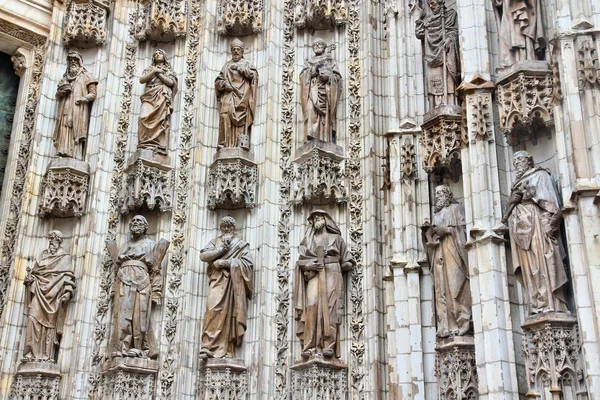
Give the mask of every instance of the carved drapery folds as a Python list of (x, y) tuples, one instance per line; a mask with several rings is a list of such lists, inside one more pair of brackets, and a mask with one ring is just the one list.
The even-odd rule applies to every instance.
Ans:
[(516, 145), (522, 140), (536, 140), (540, 136), (547, 134), (554, 125), (553, 115), (551, 110), (554, 90), (553, 85), (552, 71), (546, 61), (522, 61), (509, 68), (505, 69), (499, 78), (497, 86), (497, 96), (500, 130), (506, 137), (509, 145)]
[(130, 15), (131, 33), (134, 38), (140, 41), (148, 40), (165, 43), (171, 42), (186, 35), (187, 25), (187, 2), (184, 0), (139, 0), (134, 11)]
[(296, 3), (295, 16), (295, 24), (297, 28), (323, 29), (332, 28), (336, 26), (344, 25), (348, 19), (348, 8), (345, 0), (301, 0)]
[(52, 160), (42, 183), (41, 196), (41, 202), (39, 208), (40, 215), (43, 217), (49, 216), (62, 218), (71, 217), (81, 217), (85, 212), (85, 205), (89, 183), (89, 165), (85, 162), (69, 158), (60, 158)]
[(256, 195), (258, 179), (258, 169), (250, 152), (241, 148), (225, 148), (218, 151), (215, 156), (215, 160), (209, 169), (208, 182), (208, 208), (212, 210), (218, 209), (254, 208), (256, 205)]
[(109, 9), (108, 2), (100, 0), (73, 0), (67, 7), (67, 13), (65, 14), (64, 21), (63, 35), (62, 39), (65, 46), (83, 48), (89, 48), (102, 45), (106, 42), (107, 34), (107, 17)]
[(223, 399), (236, 400), (246, 400), (248, 397), (248, 377), (245, 366), (232, 362), (233, 359), (209, 359), (201, 368), (198, 388), (199, 398), (203, 400)]
[(475, 349), (473, 338), (469, 336), (464, 336), (445, 339), (442, 341), (438, 341), (436, 348), (436, 354), (435, 373), (437, 377), (439, 398), (443, 400), (452, 400), (457, 399), (476, 400), (478, 397), (478, 389), (477, 372), (475, 356)]
[(262, 22), (264, 6), (264, 0), (219, 0), (218, 7), (218, 12), (217, 29), (220, 34), (234, 36), (246, 36), (254, 33), (258, 33), (262, 31)]
[(125, 178), (123, 201), (121, 208), (121, 213), (126, 213), (146, 207), (150, 210), (158, 209), (161, 212), (166, 212), (172, 209), (173, 176), (171, 167), (155, 160), (151, 154), (151, 150), (138, 150), (134, 156), (129, 160)]
[(577, 51), (577, 61), (579, 86), (580, 90), (596, 88), (600, 88), (600, 63), (596, 46), (596, 42), (593, 36), (589, 35), (577, 37), (576, 41)]

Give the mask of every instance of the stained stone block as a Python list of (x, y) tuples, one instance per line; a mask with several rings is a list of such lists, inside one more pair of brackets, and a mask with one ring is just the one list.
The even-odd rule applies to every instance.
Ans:
[(346, 372), (347, 368), (344, 363), (334, 358), (330, 359), (314, 358), (306, 362), (298, 362), (291, 367), (292, 373), (292, 398), (295, 400), (312, 400), (316, 399), (331, 400), (343, 400), (348, 398)]
[(244, 400), (248, 399), (248, 377), (245, 365), (243, 360), (235, 358), (211, 358), (201, 363), (198, 391), (199, 398), (203, 400), (219, 400), (223, 399), (236, 400)]
[(118, 357), (109, 360), (103, 364), (102, 369), (103, 378), (102, 399), (111, 400), (129, 400), (147, 398), (152, 398), (155, 391), (155, 376), (158, 370), (158, 361), (146, 358)]
[(305, 204), (316, 204), (343, 203), (347, 202), (346, 179), (344, 168), (343, 148), (334, 144), (316, 139), (312, 139), (297, 149), (295, 159), (294, 190), (292, 196), (292, 202), (298, 205)]
[(215, 155), (214, 160), (209, 169), (207, 186), (208, 196), (207, 204), (209, 209), (227, 209), (254, 208), (256, 205), (256, 195), (258, 179), (258, 169), (256, 164), (253, 159), (253, 153), (240, 147), (230, 147), (220, 149)]
[(506, 137), (509, 145), (515, 145), (524, 140), (531, 140), (535, 143), (538, 138), (549, 134), (554, 125), (552, 110), (553, 92), (554, 94), (552, 69), (546, 61), (521, 61), (510, 67), (505, 69), (500, 73), (497, 84), (497, 102), (498, 106), (500, 130)]
[(171, 211), (172, 207), (173, 179), (172, 172), (168, 157), (156, 154), (149, 150), (144, 149), (142, 150), (137, 150), (132, 157), (128, 160), (127, 167), (125, 171), (125, 183), (122, 207), (120, 212), (124, 213), (145, 208), (152, 210), (157, 209), (161, 212)]
[(522, 325), (523, 333), (523, 351), (526, 367), (526, 375), (528, 387), (527, 397), (547, 399), (553, 398), (576, 399), (587, 399), (587, 392), (585, 383), (578, 324), (576, 318), (571, 313), (555, 312), (551, 312), (529, 316)]
[(438, 338), (436, 349), (436, 356), (435, 371), (437, 378), (438, 391), (440, 400), (448, 400), (461, 399), (476, 400), (478, 397), (478, 384), (474, 340), (472, 336), (457, 336), (446, 338)]
[(64, 17), (63, 40), (63, 44), (66, 46), (82, 48), (89, 48), (102, 45), (106, 42), (107, 34), (106, 29), (109, 6), (107, 2), (95, 0), (76, 0), (70, 2), (67, 8), (67, 12)]
[(89, 166), (86, 162), (71, 158), (56, 158), (51, 161), (46, 174), (42, 182), (41, 193), (41, 200), (39, 208), (39, 212), (42, 217), (52, 216), (61, 218), (72, 217), (81, 217), (84, 213), (89, 181)]

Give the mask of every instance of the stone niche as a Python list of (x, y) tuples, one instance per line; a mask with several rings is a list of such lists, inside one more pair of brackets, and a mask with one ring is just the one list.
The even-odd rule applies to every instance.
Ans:
[(67, 11), (64, 18), (62, 39), (64, 46), (82, 48), (89, 48), (103, 45), (106, 41), (107, 37), (107, 20), (109, 9), (109, 2), (100, 0), (72, 0), (66, 7)]
[(137, 211), (144, 208), (151, 210), (157, 209), (161, 212), (166, 212), (172, 210), (173, 176), (168, 157), (156, 154), (155, 155), (151, 150), (143, 149), (136, 151), (132, 157), (128, 160), (125, 172), (125, 181), (123, 199), (121, 209), (123, 214), (133, 211)]
[(169, 43), (174, 41), (179, 38), (185, 37), (187, 28), (187, 2), (184, 0), (163, 1), (159, 0), (138, 0), (135, 7), (135, 11), (130, 14), (130, 23), (133, 36), (136, 40), (143, 41), (147, 40), (164, 43)]
[(209, 358), (201, 363), (198, 390), (199, 399), (206, 400), (222, 399), (237, 400), (247, 400), (248, 396), (248, 379), (247, 370), (242, 360), (235, 358)]
[(71, 158), (56, 158), (51, 161), (46, 174), (43, 179), (41, 190), (41, 202), (39, 208), (40, 217), (56, 217), (60, 218), (75, 217), (81, 217), (85, 212), (85, 205), (89, 183), (89, 166), (86, 162)]
[(292, 192), (292, 202), (297, 205), (308, 204), (319, 204), (342, 203), (347, 202), (346, 180), (343, 151), (342, 147), (337, 145), (316, 139), (311, 139), (296, 150), (296, 156), (293, 161), (295, 165), (294, 172), (294, 188)]
[(218, 11), (217, 30), (221, 35), (238, 36), (246, 36), (255, 33), (260, 33), (262, 30), (262, 23), (264, 4), (264, 0), (218, 0)]
[(8, 398), (15, 400), (28, 400), (35, 399), (56, 400), (60, 400), (60, 390), (61, 374), (58, 364), (47, 362), (24, 362), (19, 365), (17, 373), (12, 383), (10, 393)]
[(475, 400), (478, 398), (478, 387), (474, 340), (472, 336), (457, 336), (446, 338), (438, 338), (436, 346), (436, 351), (435, 372), (437, 380), (439, 399), (444, 400), (452, 400), (456, 399)]
[(337, 359), (326, 360), (322, 358), (313, 358), (305, 362), (301, 361), (296, 363), (291, 367), (292, 373), (292, 398), (295, 400), (305, 400), (326, 399), (331, 400), (344, 399), (348, 398), (347, 387), (347, 368), (345, 364)]
[(258, 178), (258, 170), (257, 165), (254, 161), (252, 152), (241, 147), (232, 147), (219, 149), (214, 157), (214, 161), (209, 168), (207, 188), (207, 205), (210, 210), (221, 209), (229, 209), (252, 208), (256, 207), (256, 198)]
[(539, 137), (549, 135), (554, 125), (552, 110), (552, 105), (554, 97), (553, 74), (549, 64), (545, 61), (522, 61), (500, 71), (497, 84), (497, 99), (500, 129), (507, 139), (508, 144), (515, 145), (524, 140), (532, 140), (534, 144)]
[(155, 379), (158, 368), (158, 362), (147, 358), (127, 357), (116, 357), (105, 362), (102, 367), (103, 383), (101, 399), (112, 400), (148, 399), (153, 398), (155, 391)]

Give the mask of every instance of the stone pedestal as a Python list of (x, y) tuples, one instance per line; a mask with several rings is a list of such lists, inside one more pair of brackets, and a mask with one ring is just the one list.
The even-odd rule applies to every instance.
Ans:
[(306, 204), (318, 204), (347, 203), (346, 180), (343, 164), (344, 159), (342, 147), (316, 139), (312, 139), (296, 150), (295, 165), (295, 184), (291, 201), (297, 205)]
[(422, 134), (420, 141), (423, 157), (423, 168), (429, 175), (433, 174), (439, 177), (445, 177), (457, 182), (461, 172), (461, 150), (467, 141), (463, 138), (462, 124), (461, 107), (449, 105), (442, 105), (430, 111), (424, 115), (424, 121), (421, 126)]
[(157, 209), (161, 212), (171, 211), (172, 207), (173, 178), (172, 171), (168, 157), (155, 154), (150, 150), (137, 150), (127, 163), (123, 200), (121, 212), (126, 213), (144, 208), (151, 210)]
[(60, 398), (60, 384), (61, 376), (59, 367), (56, 363), (42, 362), (23, 362), (19, 367), (12, 384), (9, 396), (10, 399), (19, 400), (41, 399), (48, 400), (58, 400)]
[(572, 314), (566, 313), (549, 312), (528, 317), (522, 325), (523, 333), (523, 353), (526, 365), (526, 374), (528, 387), (527, 398), (538, 399), (587, 399), (587, 392), (584, 379), (583, 365), (581, 355), (581, 345), (577, 320)]
[(101, 398), (108, 400), (127, 400), (153, 398), (155, 391), (155, 377), (158, 370), (158, 362), (154, 360), (143, 358), (116, 357), (105, 362), (102, 367), (103, 381), (102, 393)]
[(103, 45), (106, 41), (107, 35), (106, 28), (107, 22), (107, 18), (110, 6), (108, 1), (96, 0), (75, 0), (70, 2), (67, 9), (64, 20), (63, 37), (63, 44), (70, 47), (85, 48), (89, 48)]
[(438, 338), (436, 348), (436, 361), (435, 370), (437, 378), (439, 398), (441, 400), (456, 400), (461, 399), (476, 400), (478, 397), (478, 384), (474, 340), (472, 336), (462, 336), (460, 337)]
[(211, 358), (202, 362), (200, 368), (200, 374), (198, 392), (200, 399), (205, 400), (248, 400), (248, 378), (245, 366), (243, 360), (232, 358)]
[(89, 180), (89, 166), (86, 162), (71, 158), (56, 158), (51, 161), (46, 174), (42, 182), (41, 194), (41, 200), (39, 208), (40, 216), (45, 217), (49, 216), (62, 218), (71, 217), (81, 217), (85, 211), (85, 202), (87, 197)]
[(187, 11), (186, 2), (181, 0), (168, 1), (152, 0), (142, 0), (137, 2), (135, 11), (131, 15), (130, 20), (132, 24), (132, 31), (134, 38), (141, 41), (148, 40), (164, 43), (172, 42), (186, 35), (187, 25)]
[(541, 136), (549, 135), (551, 128), (555, 127), (552, 111), (552, 102), (554, 93), (552, 71), (548, 63), (544, 61), (521, 61), (512, 66), (501, 71), (497, 83), (497, 102), (498, 106), (500, 130), (506, 137), (509, 145), (516, 145), (522, 140), (531, 140), (535, 141)]
[(258, 171), (257, 164), (253, 161), (253, 152), (239, 147), (233, 148), (224, 148), (219, 150), (215, 155), (214, 160), (209, 169), (207, 188), (207, 203), (209, 210), (220, 209), (254, 208), (256, 205), (256, 195), (258, 179)]
[(336, 358), (328, 359), (319, 358), (315, 357), (307, 361), (298, 361), (291, 367), (292, 373), (292, 394), (291, 398), (295, 400), (313, 400), (317, 399), (328, 400), (343, 400), (348, 398), (346, 372), (347, 368), (345, 364)]

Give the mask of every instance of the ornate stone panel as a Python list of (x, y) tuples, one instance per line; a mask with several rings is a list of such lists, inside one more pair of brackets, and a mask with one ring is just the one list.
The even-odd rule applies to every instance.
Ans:
[(33, 399), (56, 400), (60, 400), (60, 375), (56, 376), (45, 376), (41, 374), (27, 375), (17, 374), (12, 384), (9, 396), (8, 397), (13, 400), (29, 400)]
[(219, 0), (218, 7), (218, 12), (217, 29), (220, 34), (235, 36), (246, 36), (254, 33), (258, 33), (262, 31), (262, 22), (264, 6), (264, 0)]
[(404, 137), (404, 138), (400, 147), (400, 154), (401, 176), (402, 181), (409, 181), (417, 179), (417, 171), (416, 150), (414, 140), (410, 137)]
[(187, 25), (187, 1), (183, 0), (138, 0), (134, 10), (130, 13), (131, 34), (134, 38), (140, 41), (148, 40), (166, 43), (171, 42), (186, 35)]
[(215, 160), (209, 169), (207, 185), (208, 199), (208, 208), (212, 210), (219, 208), (223, 209), (252, 208), (256, 207), (256, 195), (258, 179), (258, 169), (256, 164), (253, 160), (250, 152), (241, 148), (225, 148), (220, 150), (216, 155)]
[(316, 399), (343, 400), (347, 398), (346, 369), (332, 368), (317, 363), (313, 363), (302, 368), (294, 367), (292, 371), (292, 398), (296, 400), (312, 400)]
[(223, 399), (234, 400), (248, 400), (248, 375), (243, 360), (231, 358), (215, 359), (208, 359), (200, 368), (200, 372), (198, 390), (199, 398), (203, 400), (219, 400)]
[(102, 45), (106, 42), (107, 34), (107, 19), (109, 8), (109, 4), (101, 0), (73, 0), (67, 6), (67, 11), (64, 18), (62, 39), (64, 46), (84, 48), (88, 48)]
[(157, 209), (161, 212), (171, 211), (172, 207), (173, 178), (170, 166), (156, 161), (153, 157), (151, 150), (138, 150), (134, 156), (130, 159), (126, 170), (124, 198), (121, 208), (121, 213), (127, 213), (145, 207), (151, 210)]
[(497, 96), (500, 130), (506, 137), (509, 145), (516, 145), (522, 140), (536, 140), (540, 136), (548, 133), (548, 129), (554, 126), (553, 114), (551, 109), (554, 93), (552, 71), (546, 61), (522, 61), (504, 70), (497, 83)]
[[(100, 398), (108, 400), (133, 400), (138, 399), (153, 398), (155, 390), (155, 371), (148, 371), (143, 368), (135, 367), (116, 367), (116, 368), (105, 371), (103, 377), (102, 393)], [(153, 361), (155, 368), (157, 363)]]
[(39, 208), (40, 215), (43, 217), (50, 216), (62, 218), (67, 217), (81, 217), (85, 212), (85, 205), (89, 183), (89, 165), (85, 162), (69, 158), (59, 158), (51, 161), (47, 172), (42, 183), (41, 194), (41, 202)]
[(349, 17), (349, 12), (346, 0), (300, 0), (296, 2), (295, 11), (295, 24), (298, 28), (321, 29), (333, 28), (333, 27), (346, 24)]
[(600, 88), (600, 63), (596, 43), (593, 36), (589, 36), (580, 36), (576, 38), (577, 54), (577, 64), (579, 79), (579, 88), (582, 90), (596, 88)]
[(439, 339), (436, 348), (436, 357), (435, 372), (438, 379), (438, 387), (439, 399), (444, 400), (453, 400), (457, 399), (474, 400), (478, 399), (478, 391), (477, 370), (475, 356), (475, 348), (473, 338), (469, 336), (463, 336), (453, 338)]

